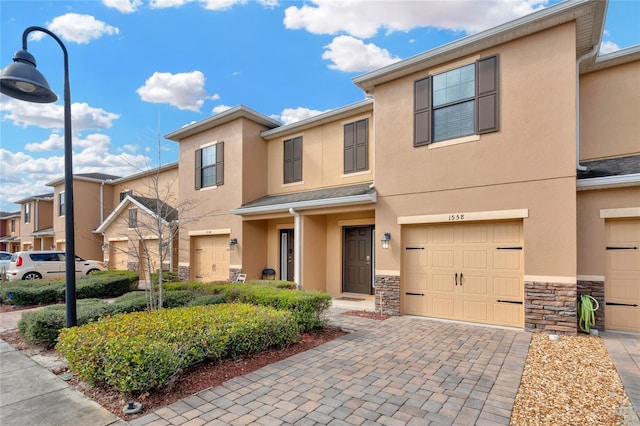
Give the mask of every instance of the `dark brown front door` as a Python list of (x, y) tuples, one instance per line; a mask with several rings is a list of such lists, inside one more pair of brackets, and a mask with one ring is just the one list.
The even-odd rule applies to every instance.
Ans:
[(373, 226), (363, 226), (361, 227), (347, 227), (343, 228), (344, 239), (343, 246), (343, 292), (366, 294), (372, 294), (372, 263), (373, 259), (372, 250), (372, 240)]
[(294, 281), (294, 229), (282, 229), (280, 232), (280, 280)]

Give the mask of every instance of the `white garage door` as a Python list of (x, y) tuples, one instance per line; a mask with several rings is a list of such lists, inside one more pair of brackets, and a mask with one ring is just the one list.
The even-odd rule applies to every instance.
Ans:
[(192, 249), (191, 254), (191, 268), (192, 280), (200, 282), (204, 282), (225, 281), (229, 279), (229, 274), (230, 258), (228, 249), (229, 235), (215, 235), (211, 236), (202, 236), (192, 237), (191, 242)]
[(607, 260), (607, 268), (605, 278), (605, 298), (606, 302), (605, 315), (605, 329), (634, 332), (640, 332), (640, 219), (626, 219), (606, 221), (607, 248), (606, 252)]
[(513, 222), (447, 224), (408, 226), (403, 229), (403, 270), (402, 279), (403, 313), (409, 314), (523, 328), (524, 319), (523, 248), (522, 222)]

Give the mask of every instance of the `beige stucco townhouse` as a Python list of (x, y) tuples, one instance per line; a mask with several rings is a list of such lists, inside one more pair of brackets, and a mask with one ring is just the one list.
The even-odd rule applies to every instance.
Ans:
[(178, 205), (178, 163), (171, 163), (163, 166), (113, 180), (110, 184), (110, 190), (108, 202), (112, 207), (93, 232), (101, 241), (104, 261), (109, 269), (138, 271), (142, 280), (150, 279), (148, 272), (159, 270), (162, 257), (163, 270), (173, 271), (177, 269), (178, 253), (179, 226), (177, 222), (179, 214), (183, 214), (183, 221), (188, 222), (189, 210), (180, 211)]
[(15, 212), (0, 212), (0, 250), (7, 251), (12, 253), (20, 250), (20, 232), (21, 214), (20, 210)]
[(34, 250), (50, 250), (54, 245), (53, 234), (53, 194), (49, 193), (31, 196), (14, 202), (20, 205), (20, 213), (19, 236), (16, 238), (20, 246), (19, 250), (23, 251)]

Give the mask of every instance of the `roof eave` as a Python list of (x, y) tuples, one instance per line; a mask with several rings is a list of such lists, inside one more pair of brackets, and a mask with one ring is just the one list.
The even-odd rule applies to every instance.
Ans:
[[(382, 68), (354, 77), (352, 81), (366, 92), (370, 92), (375, 86), (426, 69), (511, 41), (570, 21), (577, 20), (579, 25), (590, 25), (589, 20), (584, 23), (578, 18), (592, 14), (595, 18), (591, 28), (586, 28), (590, 33), (589, 40), (576, 46), (577, 57), (581, 56), (589, 51), (600, 42), (601, 33), (607, 6), (607, 1), (592, 0), (571, 0), (549, 7), (487, 30), (471, 35)], [(576, 34), (582, 34), (585, 30), (579, 27)]]
[(606, 189), (631, 186), (640, 186), (640, 173), (636, 173), (634, 174), (619, 175), (576, 180), (578, 181), (576, 185), (578, 191), (598, 189)]
[(240, 215), (248, 215), (272, 213), (287, 212), (291, 207), (295, 210), (305, 210), (317, 208), (321, 208), (347, 206), (363, 204), (375, 203), (377, 199), (377, 194), (375, 191), (370, 193), (344, 197), (326, 198), (328, 199), (301, 201), (264, 206), (248, 207), (244, 208), (242, 207), (230, 211), (230, 213)]

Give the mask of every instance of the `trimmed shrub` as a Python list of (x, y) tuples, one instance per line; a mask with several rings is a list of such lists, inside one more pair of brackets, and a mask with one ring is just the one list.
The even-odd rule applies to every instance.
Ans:
[[(16, 281), (1, 284), (0, 289), (0, 298), (3, 303), (15, 305), (32, 305), (57, 303), (65, 300), (65, 290), (66, 284), (64, 280), (50, 280)], [(78, 277), (76, 281), (76, 299), (111, 297), (116, 297), (133, 290), (137, 287), (138, 273), (127, 271), (100, 271), (87, 276)]]
[(223, 294), (213, 294), (209, 295), (204, 295), (196, 296), (193, 300), (188, 303), (188, 306), (197, 306), (212, 305), (219, 304), (227, 302), (227, 297)]
[(162, 387), (186, 367), (205, 360), (218, 360), (228, 356), (233, 357), (265, 350), (272, 347), (282, 347), (297, 341), (300, 331), (291, 314), (271, 308), (240, 304), (221, 304), (212, 306), (202, 306), (115, 315), (84, 326), (61, 330), (60, 339), (55, 348), (65, 356), (72, 370), (76, 371), (84, 380), (97, 385), (104, 384), (126, 393), (139, 393)]

